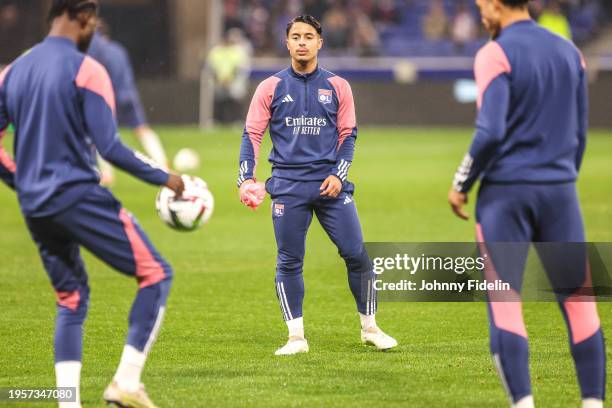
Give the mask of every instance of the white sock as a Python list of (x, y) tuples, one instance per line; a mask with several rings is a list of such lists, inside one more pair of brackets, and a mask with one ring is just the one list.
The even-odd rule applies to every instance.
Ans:
[(582, 401), (582, 408), (603, 408), (603, 401), (599, 399), (593, 398), (587, 398)]
[(152, 129), (148, 128), (144, 128), (141, 130), (137, 130), (137, 134), (139, 135), (140, 142), (147, 155), (152, 159), (159, 165), (165, 168), (168, 168), (168, 161), (164, 149), (162, 145), (159, 137)]
[(374, 314), (370, 315), (366, 315), (359, 313), (360, 321), (362, 330), (366, 330), (370, 328), (376, 328), (377, 326)]
[(303, 317), (299, 317), (301, 318), (297, 318), (290, 320), (286, 321), (287, 327), (288, 327), (289, 337), (294, 337), (305, 338), (304, 335), (304, 330)]
[(80, 361), (63, 361), (55, 364), (56, 382), (56, 387), (71, 387), (76, 389), (76, 398), (75, 402), (59, 402), (59, 408), (81, 408), (80, 397), (80, 374), (82, 365)]
[(115, 375), (114, 379), (117, 383), (120, 389), (129, 392), (134, 392), (139, 389), (141, 381), (141, 375), (146, 359), (146, 354), (139, 351), (130, 345), (125, 345), (123, 351), (120, 362)]
[(512, 408), (534, 408), (534, 400), (532, 395), (530, 395), (524, 397), (512, 405)]

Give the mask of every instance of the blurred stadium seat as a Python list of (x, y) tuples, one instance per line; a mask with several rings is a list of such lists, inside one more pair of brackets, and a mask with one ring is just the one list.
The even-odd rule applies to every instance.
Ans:
[[(289, 2), (277, 0), (258, 1), (246, 0), (234, 0), (229, 3), (237, 4), (238, 8), (246, 11), (239, 14), (239, 18), (232, 16), (226, 20), (226, 27), (241, 26), (250, 37), (255, 37), (258, 44), (256, 55), (284, 55), (283, 47), (276, 46), (283, 43), (283, 27), (288, 15), (303, 12), (316, 11), (325, 23), (326, 14), (333, 5), (341, 5), (349, 17), (355, 14), (357, 10), (362, 11), (370, 18), (380, 37), (380, 48), (377, 54), (383, 56), (401, 57), (444, 56), (473, 56), (487, 37), (486, 33), (480, 28), (478, 11), (473, 1), (441, 0), (391, 0), (393, 8), (383, 13), (379, 10), (383, 2), (379, 0), (363, 1), (310, 1), (311, 6), (297, 7), (290, 11)], [(600, 0), (584, 0), (576, 2), (561, 1), (560, 5), (571, 25), (575, 42), (582, 44), (592, 39), (599, 31), (603, 17), (603, 9)], [(472, 40), (460, 47), (455, 46), (451, 37), (451, 30), (455, 16), (462, 6), (469, 11), (479, 29)], [(444, 35), (440, 38), (432, 40), (426, 37), (426, 17), (436, 1), (440, 2), (446, 16)], [(261, 21), (255, 26), (251, 17), (258, 7), (262, 7), (261, 13), (255, 13), (268, 21), (267, 39), (262, 39), (259, 29)], [(533, 13), (536, 18), (550, 0), (536, 0), (533, 4)], [(353, 41), (347, 44), (348, 53), (360, 55), (360, 44)], [(388, 14), (392, 13), (397, 17), (393, 21), (389, 21)], [(303, 2), (292, 2), (299, 4)]]

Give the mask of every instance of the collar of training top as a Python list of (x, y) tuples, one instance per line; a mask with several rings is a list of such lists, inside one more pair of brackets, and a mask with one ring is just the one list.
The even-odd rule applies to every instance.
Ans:
[(44, 41), (45, 42), (51, 42), (71, 46), (69, 47), (75, 48), (77, 47), (76, 43), (72, 40), (66, 37), (60, 36), (47, 36)]
[(532, 19), (522, 19), (524, 20), (519, 20), (505, 27), (502, 31), (506, 31), (510, 29), (518, 28), (524, 26), (529, 26), (534, 25), (536, 24), (534, 20)]
[(299, 73), (294, 70), (292, 66), (289, 67), (291, 75), (297, 78), (302, 79), (308, 80), (314, 78), (318, 76), (320, 72), (320, 69), (318, 65), (317, 65), (315, 69), (315, 70), (310, 73), (304, 74)]

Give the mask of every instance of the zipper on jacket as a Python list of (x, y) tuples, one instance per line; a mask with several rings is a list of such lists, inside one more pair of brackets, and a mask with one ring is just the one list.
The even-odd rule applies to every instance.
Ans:
[(305, 113), (308, 113), (308, 82), (307, 78), (303, 78), (304, 82), (304, 109)]

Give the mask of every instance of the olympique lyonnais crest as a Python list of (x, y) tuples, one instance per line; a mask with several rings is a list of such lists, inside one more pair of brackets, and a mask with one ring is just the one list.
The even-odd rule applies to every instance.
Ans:
[(318, 92), (318, 100), (323, 104), (330, 104), (332, 101), (332, 90), (324, 89), (319, 89)]
[(280, 217), (284, 215), (284, 204), (276, 203), (274, 204), (273, 213), (275, 217)]

